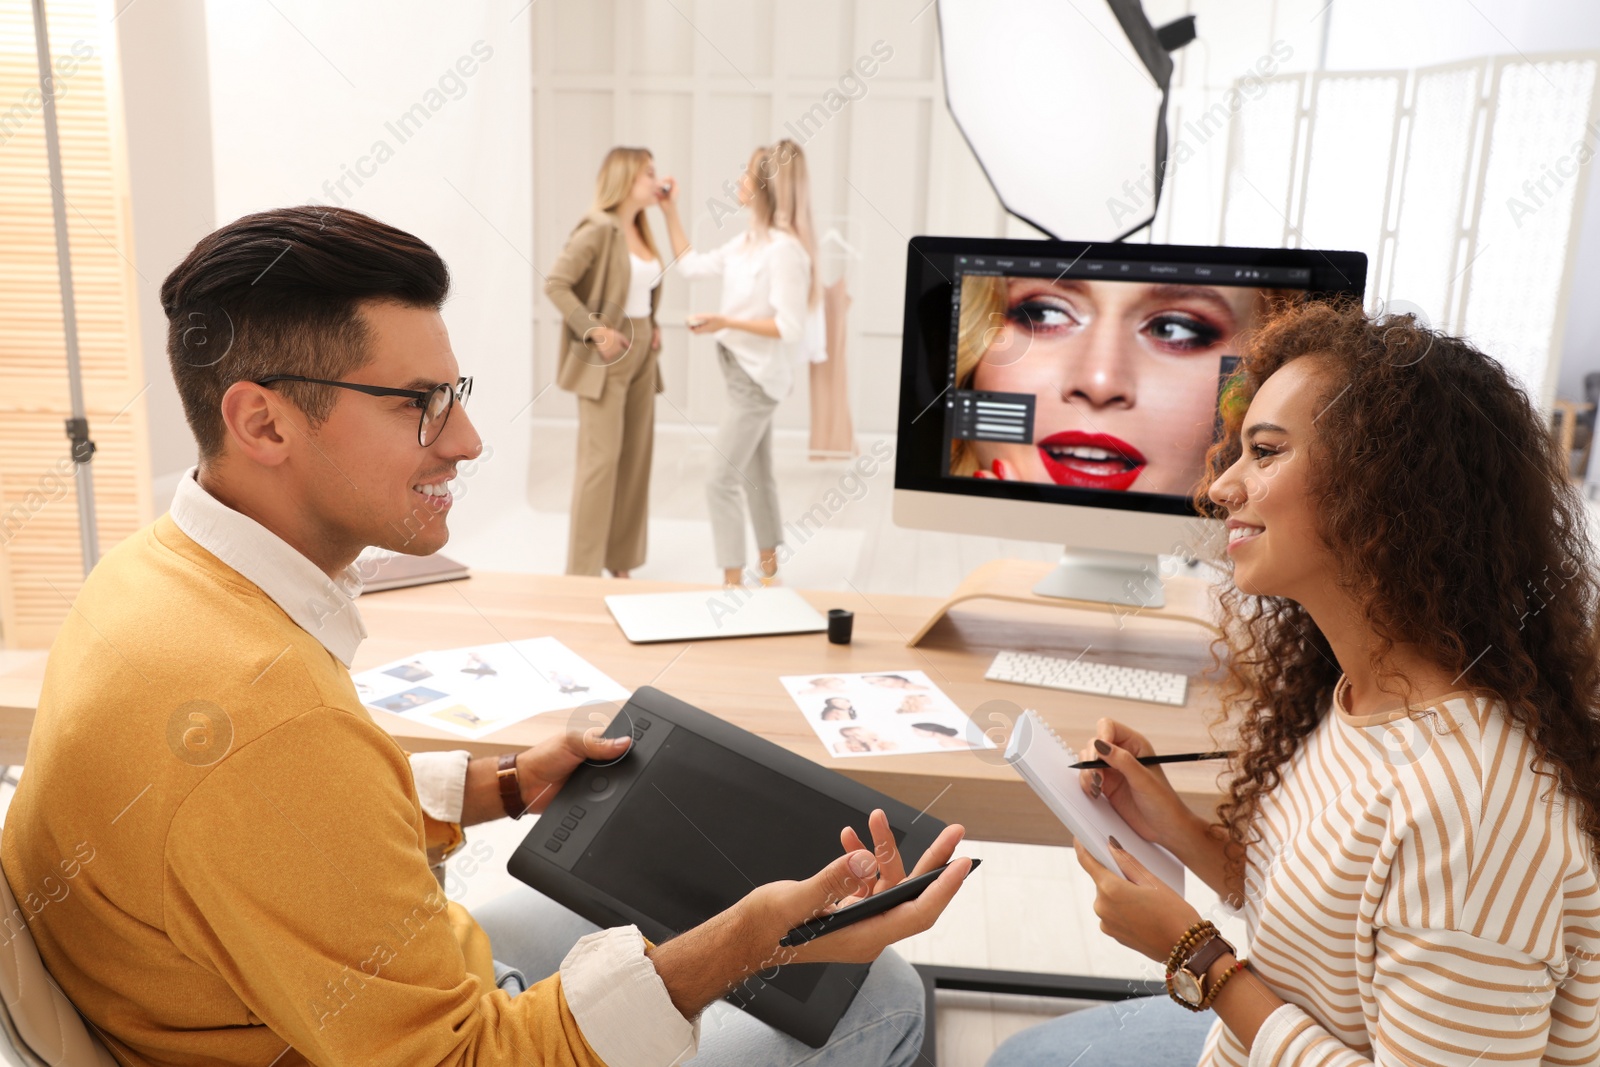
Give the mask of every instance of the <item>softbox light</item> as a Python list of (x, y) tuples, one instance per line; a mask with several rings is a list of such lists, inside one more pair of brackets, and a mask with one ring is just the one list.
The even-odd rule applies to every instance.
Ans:
[(937, 0), (947, 106), (1007, 211), (1052, 237), (1114, 241), (1146, 227), (1156, 213), (1166, 157), (1166, 100), (1173, 67), (1170, 52), (1194, 38), (1192, 16), (1156, 30), (1149, 22), (1138, 0)]

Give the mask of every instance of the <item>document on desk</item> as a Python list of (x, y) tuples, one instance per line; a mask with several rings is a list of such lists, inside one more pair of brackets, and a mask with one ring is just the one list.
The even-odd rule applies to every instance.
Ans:
[(1185, 868), (1167, 849), (1142, 839), (1103, 797), (1090, 797), (1080, 785), (1080, 771), (1071, 768), (1078, 758), (1035, 711), (1027, 710), (1017, 720), (1004, 756), (1076, 838), (1083, 843), (1094, 858), (1114, 872), (1121, 872), (1109, 848), (1108, 838), (1112, 836), (1145, 867), (1180, 894), (1184, 893)]
[(899, 670), (864, 674), (786, 676), (779, 678), (831, 755), (838, 757), (954, 751), (996, 747), (960, 708), (920, 670)]
[(353, 676), (359, 698), (367, 705), (474, 740), (541, 713), (594, 703), (625, 702), (631, 693), (554, 638), (546, 637), (498, 644), (425, 652)]

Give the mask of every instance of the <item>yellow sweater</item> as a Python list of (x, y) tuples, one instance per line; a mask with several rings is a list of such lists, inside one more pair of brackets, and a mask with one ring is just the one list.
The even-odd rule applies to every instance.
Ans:
[[(514, 998), (494, 987), (487, 939), (465, 911), (445, 899), (429, 868), (427, 849), (459, 836), (459, 828), (429, 819), (419, 805), (406, 753), (369, 718), (343, 665), (255, 586), (200, 547), (165, 516), (109, 552), (87, 580), (52, 649), (23, 776), (4, 825), (0, 862), (50, 973), (125, 1064), (339, 1064), (604, 1066), (581, 1035), (556, 975)], [(212, 729), (211, 746), (195, 745), (194, 729)]]

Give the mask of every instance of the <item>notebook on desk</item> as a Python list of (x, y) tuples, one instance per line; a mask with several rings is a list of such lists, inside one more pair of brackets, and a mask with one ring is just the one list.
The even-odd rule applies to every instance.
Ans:
[(1113, 871), (1120, 871), (1109, 847), (1108, 838), (1115, 835), (1120, 845), (1180, 895), (1184, 893), (1184, 867), (1167, 849), (1147, 841), (1137, 834), (1104, 797), (1092, 798), (1080, 786), (1079, 772), (1070, 766), (1079, 759), (1035, 711), (1027, 710), (1017, 719), (1004, 756), (1072, 834), (1075, 840), (1081, 841), (1096, 860)]
[(457, 580), (468, 577), (468, 567), (439, 553), (426, 556), (416, 556), (401, 554), (391, 554), (376, 560), (370, 567), (370, 576), (363, 579), (362, 593), (366, 594), (438, 582)]

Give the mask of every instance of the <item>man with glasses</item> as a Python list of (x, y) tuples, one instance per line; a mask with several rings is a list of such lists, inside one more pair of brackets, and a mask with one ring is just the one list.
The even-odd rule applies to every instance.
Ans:
[[(584, 758), (615, 759), (629, 743), (575, 734), (496, 759), (458, 753), (405, 754), (365, 711), (347, 670), (364, 635), (354, 560), (368, 545), (421, 556), (447, 542), (451, 481), (483, 448), (466, 406), (473, 379), (462, 376), (439, 310), (450, 285), (444, 263), (422, 240), (355, 212), (302, 207), (249, 215), (204, 238), (162, 285), (170, 364), (201, 461), (180, 483), (169, 513), (110, 551), (88, 578), (51, 651), (25, 772), (5, 821), (0, 858), (27, 925), (51, 974), (123, 1064), (634, 1064), (911, 1063), (921, 1041), (921, 983), (884, 945), (930, 925), (959, 886), (960, 863), (918, 900), (811, 944), (800, 960), (878, 960), (827, 1049), (813, 1050), (714, 1001), (767, 963), (785, 931), (847, 894), (886, 888), (905, 874), (882, 816), (875, 817), (873, 850), (853, 848), (810, 880), (761, 886), (722, 916), (657, 946), (630, 927), (599, 931), (526, 887), (480, 911), (481, 924), (444, 896), (429, 867), (462, 843), (462, 825), (539, 811)], [(922, 861), (944, 863), (961, 833), (952, 826)]]
[(348, 389), (379, 397), (402, 397), (410, 399), (419, 410), (418, 445), (425, 448), (441, 433), (455, 401), (465, 402), (470, 395), (473, 381), (471, 377), (460, 378), (454, 386), (443, 383), (432, 386), (420, 382), (418, 387), (399, 389), (286, 374), (277, 374), (258, 380), (255, 384), (265, 386), (284, 381), (324, 385)]

